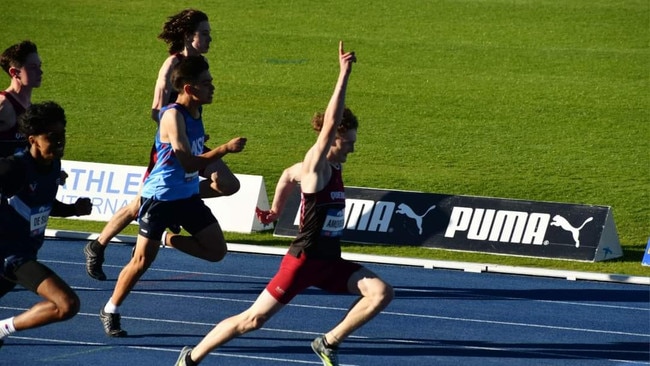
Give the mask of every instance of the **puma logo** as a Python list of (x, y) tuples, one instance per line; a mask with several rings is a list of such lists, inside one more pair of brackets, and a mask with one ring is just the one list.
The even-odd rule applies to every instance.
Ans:
[(580, 230), (589, 222), (593, 220), (593, 217), (590, 217), (585, 220), (582, 225), (577, 228), (573, 227), (568, 221), (568, 220), (563, 217), (559, 215), (555, 215), (552, 220), (550, 224), (552, 226), (556, 226), (562, 228), (562, 229), (571, 233), (574, 241), (575, 241), (575, 247), (579, 249), (580, 243), (579, 238)]
[(415, 220), (417, 226), (419, 230), (419, 234), (422, 235), (422, 223), (424, 216), (428, 214), (432, 210), (436, 208), (436, 205), (429, 207), (425, 213), (421, 215), (417, 215), (408, 205), (402, 203), (398, 205), (396, 213), (405, 215), (410, 218)]

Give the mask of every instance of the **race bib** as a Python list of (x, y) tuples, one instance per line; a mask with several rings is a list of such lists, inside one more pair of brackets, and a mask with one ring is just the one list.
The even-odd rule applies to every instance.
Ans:
[(187, 182), (191, 181), (196, 178), (198, 177), (198, 171), (194, 171), (194, 172), (185, 173), (185, 181)]
[(344, 210), (340, 209), (329, 209), (327, 213), (323, 226), (321, 233), (322, 236), (329, 237), (340, 237), (342, 236), (345, 223)]
[(30, 223), (30, 231), (32, 236), (36, 236), (40, 235), (44, 233), (47, 225), (51, 209), (50, 207), (43, 206), (41, 207), (33, 209), (29, 219)]
[(52, 206), (51, 205), (47, 205), (36, 207), (30, 207), (17, 196), (11, 196), (8, 201), (9, 204), (21, 217), (29, 222), (31, 236), (37, 236), (43, 234), (45, 231)]

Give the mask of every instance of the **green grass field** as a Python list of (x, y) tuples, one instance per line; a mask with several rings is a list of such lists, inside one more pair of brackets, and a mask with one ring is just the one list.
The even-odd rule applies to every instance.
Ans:
[[(66, 159), (146, 166), (155, 125), (149, 118), (154, 81), (167, 49), (156, 37), (166, 17), (190, 5), (210, 15), (214, 40), (208, 56), (217, 88), (216, 102), (205, 108), (204, 120), (214, 145), (241, 134), (249, 139), (246, 151), (225, 159), (236, 173), (264, 175), (269, 195), (283, 168), (299, 160), (315, 138), (308, 124), (313, 113), (326, 107), (338, 70), (336, 49), (339, 38), (359, 56), (348, 89), (348, 104), (360, 118), (359, 142), (346, 167), (346, 184), (355, 186), (612, 206), (625, 256), (615, 261), (588, 263), (509, 257), (416, 248), (349, 246), (344, 250), (383, 254), (650, 276), (650, 268), (640, 265), (650, 230), (650, 84), (650, 3), (646, 0), (471, 0), (370, 2), (364, 1), (104, 1), (84, 0), (64, 1), (24, 0), (20, 12), (1, 12), (2, 48), (27, 38), (37, 43), (44, 66), (44, 85), (34, 93), (34, 100), (56, 100), (67, 111), (69, 136)], [(227, 234), (230, 241), (286, 246), (288, 240), (275, 238), (269, 232), (249, 235)], [(51, 227), (99, 232), (103, 224), (53, 219)]]

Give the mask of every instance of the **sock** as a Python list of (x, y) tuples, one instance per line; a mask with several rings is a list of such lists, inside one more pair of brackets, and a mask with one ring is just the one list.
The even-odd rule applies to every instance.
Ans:
[(323, 337), (323, 343), (326, 348), (333, 349), (337, 349), (338, 347), (338, 345), (332, 345), (328, 343), (327, 338), (324, 334)]
[(191, 358), (191, 352), (190, 352), (186, 354), (185, 359), (185, 365), (188, 366), (197, 366), (198, 364), (194, 361)]
[(168, 234), (166, 230), (164, 230), (161, 239), (161, 247), (163, 248), (167, 247), (166, 241)]
[(90, 248), (96, 253), (102, 253), (104, 252), (105, 246), (101, 245), (98, 240), (93, 240), (90, 245)]
[(104, 308), (104, 312), (107, 313), (118, 313), (118, 306), (114, 304), (113, 304), (111, 299), (109, 299)]
[(0, 321), (0, 339), (4, 339), (6, 337), (16, 332), (16, 330), (14, 326), (14, 317), (11, 317)]

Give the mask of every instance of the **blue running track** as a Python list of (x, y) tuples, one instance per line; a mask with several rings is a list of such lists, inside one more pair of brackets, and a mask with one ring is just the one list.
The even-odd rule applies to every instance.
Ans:
[[(347, 340), (339, 351), (342, 365), (392, 366), (397, 365), (573, 365), (650, 365), (650, 286), (636, 284), (565, 280), (552, 278), (436, 269), (365, 263), (396, 288), (396, 298), (385, 311)], [(275, 272), (280, 261), (280, 256), (232, 252), (220, 263), (204, 262), (172, 249), (162, 249), (156, 261), (121, 307), (123, 328), (129, 332), (129, 337), (116, 339), (104, 335), (98, 316), (99, 310), (111, 295), (117, 275), (130, 256), (131, 245), (111, 244), (106, 253), (105, 267), (109, 280), (102, 283), (86, 276), (82, 251), (85, 241), (51, 239), (46, 242), (40, 254), (41, 260), (53, 269), (75, 289), (82, 301), (80, 314), (68, 321), (17, 333), (8, 338), (0, 351), (0, 365), (173, 365), (182, 346), (196, 344), (219, 320), (247, 309)], [(330, 296), (316, 289), (310, 289), (298, 297), (260, 330), (234, 340), (205, 359), (202, 365), (259, 365), (280, 366), (321, 364), (309, 347), (311, 340), (338, 322), (354, 299), (350, 296)], [(38, 301), (39, 296), (20, 288), (0, 299), (0, 319), (22, 312)]]

